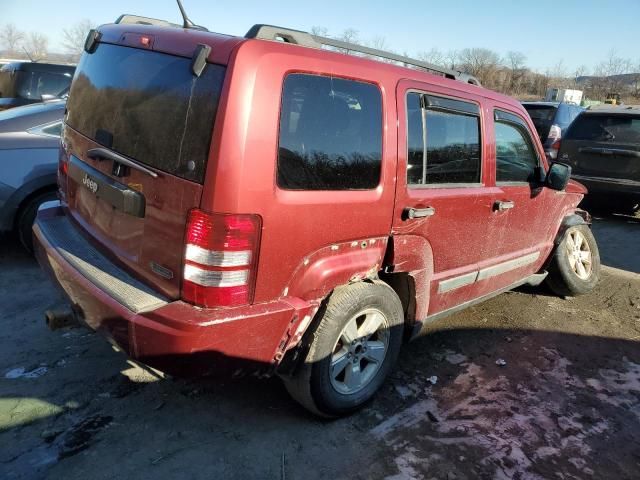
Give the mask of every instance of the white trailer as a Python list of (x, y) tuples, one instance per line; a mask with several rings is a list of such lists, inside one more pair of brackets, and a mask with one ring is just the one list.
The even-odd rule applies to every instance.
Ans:
[(551, 88), (546, 91), (545, 101), (550, 101), (570, 103), (580, 105), (583, 95), (583, 91), (581, 90)]

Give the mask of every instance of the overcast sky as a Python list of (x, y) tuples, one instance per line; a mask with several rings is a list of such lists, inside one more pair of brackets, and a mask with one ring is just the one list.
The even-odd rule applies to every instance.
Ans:
[[(391, 49), (411, 54), (436, 48), (444, 51), (469, 47), (486, 47), (503, 55), (510, 49), (526, 54), (528, 67), (541, 71), (551, 68), (562, 60), (568, 74), (584, 63), (591, 69), (605, 58), (611, 49), (615, 49), (618, 55), (640, 64), (640, 50), (637, 46), (640, 21), (640, 0), (548, 0), (526, 1), (487, 0), (483, 1), (375, 0), (370, 1), (326, 0), (319, 2), (238, 0), (229, 2), (210, 0), (182, 0), (186, 10), (193, 21), (217, 32), (242, 35), (255, 23), (268, 23), (308, 31), (313, 25), (326, 27), (333, 36), (348, 28), (357, 29), (361, 40), (369, 40), (376, 36), (383, 36)], [(123, 12), (179, 22), (180, 18), (175, 0), (109, 0), (97, 2), (82, 0), (0, 0), (0, 25), (13, 22), (20, 30), (41, 32), (49, 37), (51, 51), (62, 51), (61, 34), (63, 27), (86, 18), (97, 24), (113, 22)]]

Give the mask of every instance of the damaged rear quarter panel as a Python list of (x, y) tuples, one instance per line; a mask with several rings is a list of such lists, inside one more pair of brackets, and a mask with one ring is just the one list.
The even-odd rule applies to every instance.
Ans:
[(375, 237), (333, 244), (322, 248), (305, 257), (297, 267), (282, 295), (296, 297), (309, 301), (320, 300), (336, 287), (352, 281), (375, 277), (380, 269), (384, 258), (387, 246), (387, 237)]

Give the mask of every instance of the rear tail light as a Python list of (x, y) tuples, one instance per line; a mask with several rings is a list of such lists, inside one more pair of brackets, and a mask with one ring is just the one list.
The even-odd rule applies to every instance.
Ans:
[(562, 130), (560, 126), (554, 124), (554, 125), (551, 126), (549, 133), (548, 138), (555, 141), (555, 140), (559, 140), (561, 137)]
[(182, 296), (184, 301), (203, 307), (228, 307), (248, 304), (253, 301), (261, 226), (260, 217), (256, 215), (212, 214), (196, 209), (190, 211), (186, 230)]
[(561, 144), (561, 139), (557, 139), (551, 146), (548, 152), (550, 159), (555, 160), (557, 159)]

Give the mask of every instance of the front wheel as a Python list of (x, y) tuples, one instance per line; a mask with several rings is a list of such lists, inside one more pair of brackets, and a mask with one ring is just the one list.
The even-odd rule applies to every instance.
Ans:
[(402, 342), (404, 318), (401, 302), (393, 290), (385, 284), (362, 282), (339, 288), (331, 296), (317, 328), (313, 333), (310, 346), (304, 362), (291, 377), (283, 377), (286, 388), (293, 398), (313, 413), (326, 417), (336, 417), (353, 412), (370, 400), (383, 383), (396, 361)]
[(546, 281), (553, 292), (561, 296), (573, 296), (587, 293), (595, 287), (600, 277), (600, 258), (597, 243), (588, 225), (576, 225), (567, 229), (561, 241), (554, 252), (549, 268), (549, 274)]

